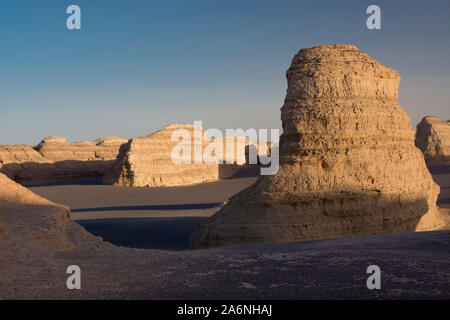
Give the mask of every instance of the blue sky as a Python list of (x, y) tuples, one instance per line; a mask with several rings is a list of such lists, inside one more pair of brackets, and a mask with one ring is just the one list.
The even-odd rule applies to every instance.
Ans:
[[(408, 112), (414, 126), (426, 114), (450, 120), (450, 1), (363, 1), (220, 0), (116, 1), (91, 0), (87, 1), (43, 0), (38, 1), (0, 0), (0, 144), (36, 144), (44, 137), (52, 134), (66, 137), (69, 141), (92, 140), (102, 136), (115, 135), (125, 138), (143, 136), (174, 122), (182, 123), (202, 120), (205, 128), (281, 128), (280, 112), (286, 89), (285, 73), (294, 55), (300, 48), (329, 43), (354, 44), (382, 63), (396, 69), (402, 78), (400, 90), (400, 103)], [(66, 8), (72, 4), (80, 5), (82, 13), (82, 29), (70, 31), (66, 28)], [(366, 9), (371, 3), (381, 6), (382, 29), (374, 31), (366, 29)]]

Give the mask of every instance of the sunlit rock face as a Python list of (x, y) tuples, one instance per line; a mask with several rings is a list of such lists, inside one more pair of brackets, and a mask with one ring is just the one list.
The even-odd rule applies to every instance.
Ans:
[(420, 151), (414, 144), (414, 134), (409, 117), (397, 102), (400, 77), (396, 71), (379, 63), (352, 45), (324, 45), (301, 50), (296, 54), (287, 73), (288, 86), (285, 101), (281, 111), (283, 131), (280, 141), (280, 166), (276, 175), (262, 178), (252, 186), (231, 198), (226, 206), (197, 228), (191, 237), (191, 246), (195, 248), (258, 242), (277, 242), (390, 233), (416, 230), (423, 215), (436, 213), (436, 201), (440, 187), (434, 183)]
[(443, 121), (435, 117), (428, 116), (423, 118), (421, 122), (417, 126), (415, 145), (422, 150), (426, 159), (450, 160), (450, 121)]
[(84, 245), (101, 244), (100, 239), (91, 235), (79, 225), (71, 221), (69, 208), (51, 202), (36, 195), (24, 187), (16, 183), (0, 173), (0, 266), (2, 271), (17, 267), (17, 263), (37, 258), (41, 264), (43, 259), (48, 259), (50, 253), (71, 250)]
[(41, 166), (47, 164), (51, 163), (51, 161), (45, 158), (35, 150), (31, 147), (26, 145), (0, 145), (0, 173), (3, 173), (11, 179), (15, 180), (19, 173), (25, 169), (32, 170)]
[(83, 141), (69, 144), (65, 138), (55, 136), (51, 136), (42, 140), (35, 148), (41, 155), (47, 159), (55, 162), (64, 161), (108, 161), (115, 160), (119, 152), (119, 149), (121, 145), (127, 142), (127, 140), (116, 137), (104, 137), (92, 142), (90, 141)]
[(115, 137), (104, 137), (92, 142), (90, 141), (85, 141), (69, 144), (65, 138), (55, 136), (51, 136), (44, 139), (34, 148), (24, 145), (6, 145), (0, 146), (0, 172), (6, 175), (11, 179), (23, 185), (38, 185), (58, 183), (88, 178), (97, 178), (102, 177), (107, 170), (112, 166), (119, 152), (120, 145), (128, 141)]
[[(198, 128), (191, 124), (172, 124), (145, 137), (132, 139), (121, 147), (117, 160), (111, 169), (106, 172), (103, 183), (112, 185), (141, 187), (180, 186), (209, 182), (231, 177), (247, 167), (249, 146), (255, 149), (256, 157), (267, 155), (269, 151), (269, 144), (257, 141), (250, 141), (246, 136), (220, 136), (210, 137), (202, 128)], [(179, 162), (173, 160), (174, 150)]]
[[(113, 167), (106, 173), (103, 182), (106, 184), (110, 184), (126, 186), (148, 186), (152, 187), (161, 186), (172, 186), (187, 185), (218, 180), (219, 176), (218, 164), (194, 163), (196, 156), (201, 158), (203, 153), (203, 146), (210, 142), (204, 136), (204, 132), (199, 128), (199, 134), (194, 134), (195, 126), (188, 124), (172, 124), (163, 129), (152, 134), (146, 137), (132, 139), (126, 144), (122, 146), (117, 160)], [(172, 158), (172, 151), (184, 139), (176, 140), (172, 140), (172, 135), (175, 130), (182, 130), (178, 132), (185, 132), (192, 139), (185, 139), (186, 146), (190, 151), (189, 159), (188, 163), (175, 163)], [(198, 145), (201, 145), (199, 149), (195, 147), (195, 139), (199, 139)], [(179, 153), (183, 156), (182, 152)]]

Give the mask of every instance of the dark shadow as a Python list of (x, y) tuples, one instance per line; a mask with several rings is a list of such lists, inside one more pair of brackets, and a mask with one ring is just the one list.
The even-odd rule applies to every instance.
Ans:
[(71, 209), (72, 213), (91, 212), (116, 211), (135, 211), (148, 210), (146, 211), (153, 210), (179, 210), (202, 209), (208, 209), (216, 207), (221, 203), (204, 203), (202, 204), (187, 204), (165, 205), (154, 205), (132, 206), (125, 206), (107, 207), (87, 208), (75, 209)]
[[(241, 178), (250, 177), (258, 177), (260, 174), (260, 170), (262, 165), (258, 154), (257, 147), (253, 145), (247, 145), (245, 148), (245, 164), (241, 165), (235, 164), (219, 164), (219, 179)], [(249, 163), (251, 159), (253, 163)]]
[(258, 177), (260, 174), (260, 165), (252, 165), (244, 164), (246, 165), (228, 164), (219, 164), (219, 179), (243, 178), (250, 177)]
[(103, 238), (103, 240), (113, 243), (114, 245), (134, 248), (149, 249), (174, 250), (189, 250), (189, 240), (190, 234), (194, 231), (198, 224), (206, 219), (201, 217), (171, 217), (169, 218), (131, 218), (109, 219), (82, 220), (76, 221), (89, 232), (95, 235)]
[(439, 162), (430, 161), (426, 163), (429, 170), (432, 175), (446, 174), (450, 174), (450, 163), (448, 164), (440, 162)]
[(191, 237), (190, 245), (194, 249), (246, 243), (271, 242), (285, 242), (298, 241), (314, 237), (333, 238), (340, 238), (379, 234), (383, 234), (407, 232), (414, 232), (419, 228), (427, 228), (432, 225), (422, 218), (426, 213), (431, 212), (426, 192), (421, 196), (408, 198), (408, 194), (393, 196), (389, 194), (385, 195), (379, 190), (374, 188), (365, 192), (355, 192), (341, 191), (319, 194), (319, 193), (297, 197), (288, 195), (273, 200), (268, 196), (255, 197), (255, 184), (241, 191), (241, 196), (234, 196), (232, 201), (215, 215), (220, 215), (220, 218), (211, 218), (196, 229)]
[(98, 177), (96, 178), (88, 178), (74, 179), (72, 180), (55, 183), (47, 184), (42, 184), (28, 185), (24, 184), (25, 187), (37, 187), (52, 186), (56, 186), (77, 185), (103, 185), (102, 182), (102, 177)]
[(437, 203), (438, 206), (444, 204), (450, 204), (450, 198), (439, 199), (439, 197)]
[(18, 164), (16, 163), (4, 165), (0, 171), (11, 179), (23, 185), (28, 186), (59, 185), (64, 184), (73, 184), (86, 185), (101, 184), (101, 178), (109, 168), (113, 165), (114, 161), (84, 161), (69, 160), (52, 163), (42, 163), (30, 162)]

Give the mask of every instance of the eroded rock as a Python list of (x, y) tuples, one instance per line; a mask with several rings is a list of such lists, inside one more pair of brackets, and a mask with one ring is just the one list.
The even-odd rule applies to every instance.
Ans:
[(15, 180), (18, 174), (24, 169), (33, 170), (45, 164), (53, 162), (47, 159), (46, 159), (40, 154), (30, 146), (22, 145), (0, 145), (0, 173), (3, 173), (11, 179)]
[[(431, 217), (436, 214), (436, 201), (440, 187), (434, 183), (419, 149), (414, 146), (414, 134), (408, 115), (398, 104), (398, 87), (401, 79), (396, 71), (379, 63), (352, 45), (325, 45), (298, 51), (287, 73), (288, 87), (284, 105), (281, 109), (283, 132), (280, 141), (280, 167), (276, 175), (260, 178), (257, 183), (229, 199), (229, 203), (195, 230), (191, 238), (191, 246), (195, 248), (258, 242), (275, 242), (342, 237), (412, 231), (426, 229), (424, 216)], [(446, 219), (433, 227), (445, 228)]]
[(433, 159), (450, 160), (450, 121), (443, 121), (435, 117), (428, 116), (423, 118), (421, 122), (417, 126), (415, 145), (423, 152), (426, 159)]
[[(201, 157), (203, 152), (203, 146), (198, 149), (195, 146), (195, 139), (203, 140), (202, 145), (206, 144), (209, 141), (204, 139), (204, 132), (200, 129), (200, 135), (196, 136), (194, 132), (195, 126), (188, 124), (173, 124), (146, 137), (132, 139), (121, 147), (119, 155), (115, 164), (105, 175), (103, 182), (106, 184), (112, 184), (126, 186), (171, 186), (186, 185), (218, 180), (219, 176), (218, 164), (194, 163), (196, 155)], [(175, 141), (172, 140), (172, 133), (176, 130), (183, 130), (192, 138), (187, 143), (191, 153), (186, 155), (190, 163), (174, 163), (172, 160), (172, 150), (183, 140)], [(183, 156), (182, 151), (179, 155)]]
[(51, 184), (71, 181), (81, 179), (102, 177), (107, 170), (112, 166), (119, 152), (120, 145), (127, 141), (116, 137), (107, 137), (99, 139), (93, 142), (87, 141), (83, 141), (69, 144), (66, 139), (61, 137), (52, 136), (44, 139), (39, 145), (34, 148), (22, 145), (14, 146), (0, 146), (0, 172), (5, 174), (14, 181), (24, 185), (36, 185)]
[(69, 208), (51, 202), (36, 195), (24, 187), (16, 183), (0, 173), (0, 259), (2, 268), (14, 267), (14, 264), (1, 261), (13, 256), (15, 262), (27, 259), (31, 254), (37, 257), (42, 253), (39, 259), (47, 259), (50, 252), (72, 250), (84, 244), (91, 244), (100, 243), (100, 239), (91, 235), (79, 225), (71, 221)]
[(118, 154), (121, 145), (127, 142), (127, 140), (116, 137), (106, 137), (98, 139), (94, 142), (86, 141), (77, 142), (72, 144), (68, 143), (65, 138), (53, 136), (43, 139), (35, 148), (41, 155), (47, 159), (55, 162), (64, 161), (108, 161), (115, 160)]

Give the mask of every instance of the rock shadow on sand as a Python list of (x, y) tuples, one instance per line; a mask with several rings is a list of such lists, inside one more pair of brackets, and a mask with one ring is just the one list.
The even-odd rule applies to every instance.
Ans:
[(183, 204), (161, 205), (153, 205), (131, 206), (118, 206), (104, 207), (86, 208), (74, 209), (70, 210), (74, 213), (91, 212), (117, 211), (139, 211), (144, 210), (142, 211), (153, 210), (185, 210), (206, 209), (210, 209), (216, 207), (220, 205), (220, 203), (203, 203), (201, 204)]
[(167, 218), (154, 217), (150, 218), (130, 218), (108, 219), (82, 220), (76, 221), (89, 232), (94, 235), (102, 237), (104, 241), (106, 241), (118, 246), (143, 249), (148, 249), (171, 250), (177, 251), (189, 249), (189, 239), (191, 234), (199, 223), (203, 222), (206, 218), (200, 217), (169, 217)]

